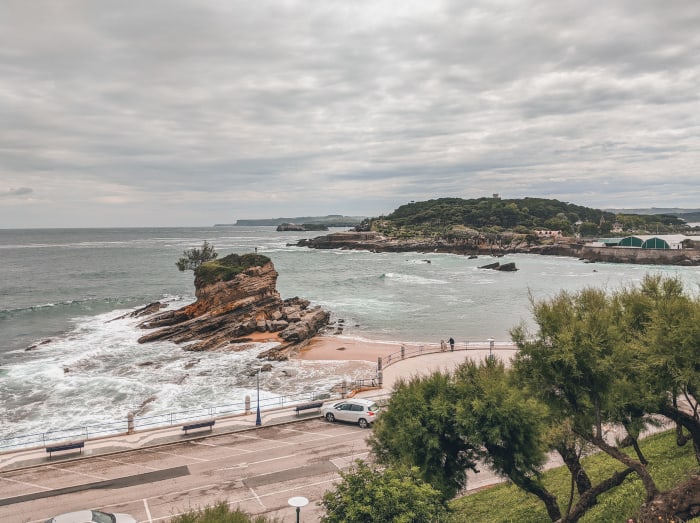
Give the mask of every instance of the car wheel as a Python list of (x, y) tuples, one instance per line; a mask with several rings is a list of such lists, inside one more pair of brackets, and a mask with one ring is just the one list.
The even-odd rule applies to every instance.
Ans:
[(364, 429), (368, 427), (369, 425), (369, 424), (366, 419), (362, 418), (358, 420), (358, 425), (362, 428)]
[(333, 414), (331, 413), (327, 413), (325, 417), (327, 421), (332, 422), (336, 421), (335, 420), (335, 418)]

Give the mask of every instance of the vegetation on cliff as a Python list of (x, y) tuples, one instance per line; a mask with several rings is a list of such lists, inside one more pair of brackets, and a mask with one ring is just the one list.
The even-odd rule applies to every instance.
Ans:
[(253, 267), (263, 266), (271, 261), (268, 257), (258, 254), (249, 253), (244, 255), (232, 254), (228, 255), (220, 259), (206, 262), (198, 266), (195, 270), (195, 276), (198, 281), (205, 285), (211, 284), (220, 281), (229, 281), (247, 269)]
[(365, 220), (362, 225), (363, 229), (376, 231), (394, 237), (436, 236), (455, 237), (469, 235), (470, 229), (490, 233), (509, 231), (525, 235), (531, 234), (535, 229), (560, 230), (565, 236), (580, 233), (586, 235), (609, 234), (614, 223), (619, 222), (628, 230), (651, 230), (661, 233), (673, 232), (684, 226), (684, 222), (675, 216), (667, 215), (646, 215), (618, 214), (550, 199), (538, 198), (504, 199), (496, 197), (475, 199), (443, 198), (419, 202), (412, 202), (399, 207), (389, 215)]

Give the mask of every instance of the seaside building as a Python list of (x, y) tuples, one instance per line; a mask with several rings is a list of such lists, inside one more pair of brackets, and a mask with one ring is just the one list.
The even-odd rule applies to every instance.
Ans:
[(696, 236), (687, 236), (680, 234), (672, 235), (634, 235), (616, 238), (603, 238), (589, 244), (589, 246), (594, 247), (625, 248), (640, 249), (681, 250), (687, 248), (696, 249), (700, 244), (700, 237)]

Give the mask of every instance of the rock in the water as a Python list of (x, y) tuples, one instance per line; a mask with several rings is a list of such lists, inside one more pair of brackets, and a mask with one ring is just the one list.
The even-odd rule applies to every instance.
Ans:
[(145, 329), (158, 329), (139, 338), (140, 344), (163, 339), (186, 345), (185, 349), (189, 351), (200, 351), (220, 349), (231, 350), (226, 347), (256, 332), (270, 332), (272, 337), (280, 342), (280, 346), (264, 353), (272, 359), (286, 359), (290, 352), (312, 337), (327, 325), (330, 314), (319, 307), (309, 309), (309, 301), (298, 297), (282, 300), (276, 288), (277, 273), (271, 261), (264, 256), (254, 255), (253, 261), (261, 261), (258, 265), (252, 264), (242, 269), (242, 258), (232, 254), (231, 267), (223, 264), (219, 270), (216, 263), (225, 262), (229, 257), (202, 265), (204, 269), (195, 271), (196, 302), (175, 311), (169, 311), (154, 315), (142, 322), (139, 326)]

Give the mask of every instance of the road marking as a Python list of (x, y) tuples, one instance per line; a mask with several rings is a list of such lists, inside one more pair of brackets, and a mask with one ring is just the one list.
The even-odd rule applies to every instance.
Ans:
[[(288, 492), (304, 492), (305, 488), (336, 482), (337, 478), (301, 485), (257, 496), (260, 498), (270, 497)], [(242, 502), (254, 500), (254, 497), (249, 497), (227, 502), (230, 508), (234, 508)], [(173, 513), (167, 516), (160, 517), (152, 520), (154, 522), (169, 520), (175, 517), (189, 512)], [(196, 489), (189, 489), (191, 490), (184, 491), (181, 493), (186, 493)]]
[(190, 459), (195, 460), (202, 462), (207, 462), (211, 460), (203, 458), (199, 458), (192, 456), (186, 456), (174, 453), (161, 451), (151, 451), (147, 449), (144, 449), (145, 452), (153, 454), (160, 454), (167, 455), (180, 458), (184, 460)]
[(144, 464), (140, 464), (135, 462), (133, 463), (125, 461), (115, 459), (111, 458), (107, 458), (96, 456), (92, 459), (97, 459), (97, 460), (116, 463), (133, 467), (139, 467), (152, 470), (152, 471), (161, 470), (156, 467), (152, 467)]
[(351, 455), (334, 458), (329, 461), (339, 469), (341, 469), (353, 463), (358, 459), (362, 459), (370, 454), (370, 452), (362, 452), (364, 453), (351, 454)]
[(146, 499), (143, 499), (143, 503), (145, 508), (146, 515), (149, 523), (152, 523), (152, 518), (147, 501)]
[(47, 490), (52, 490), (52, 488), (39, 485), (23, 481), (10, 479), (5, 477), (0, 477), (0, 479), (6, 481), (16, 483), (33, 487), (38, 489)]
[(256, 499), (263, 509), (264, 511), (266, 508), (259, 496), (256, 493), (253, 488), (249, 488), (255, 499)]
[(58, 466), (50, 465), (46, 468), (49, 468), (63, 472), (81, 475), (95, 479), (104, 480), (108, 479), (107, 477), (85, 473), (67, 468), (63, 468)]

